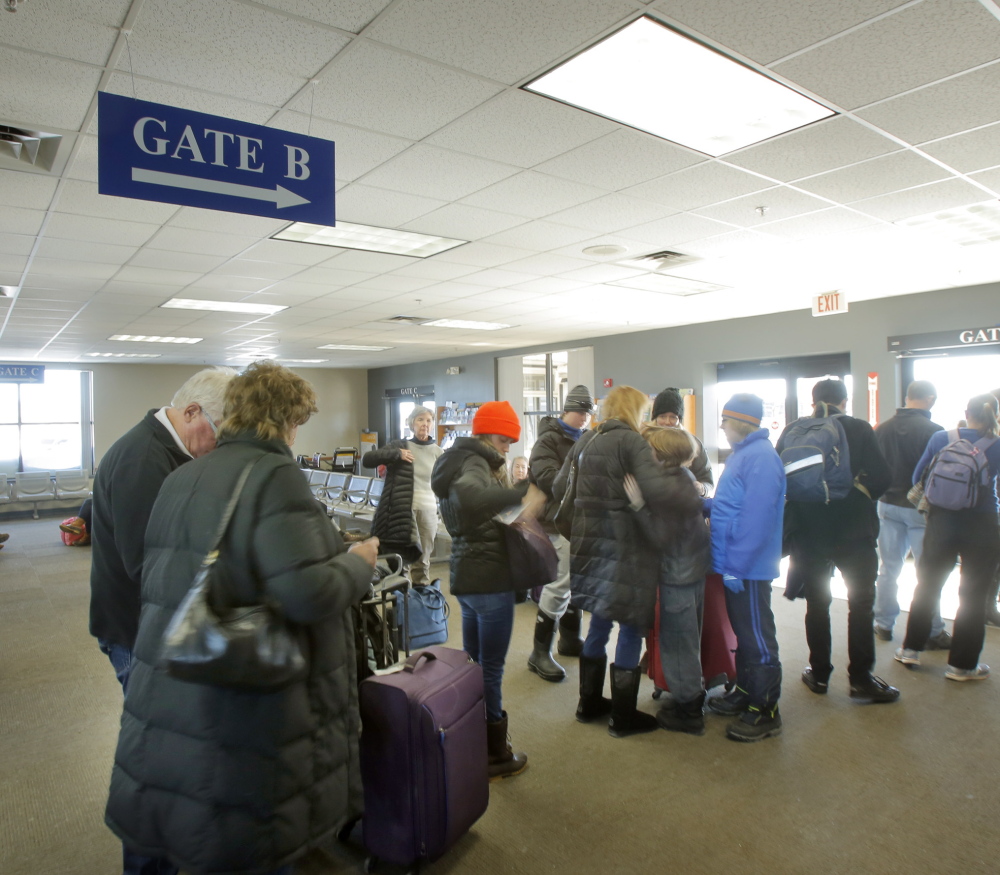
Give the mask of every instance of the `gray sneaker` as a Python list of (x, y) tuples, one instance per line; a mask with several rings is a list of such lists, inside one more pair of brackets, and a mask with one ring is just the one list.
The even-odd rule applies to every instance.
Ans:
[(899, 647), (894, 654), (894, 659), (902, 664), (915, 667), (920, 665), (920, 651)]
[(990, 669), (988, 665), (980, 663), (974, 669), (961, 669), (949, 665), (946, 670), (945, 677), (950, 680), (959, 681), (965, 681), (986, 679), (990, 673)]

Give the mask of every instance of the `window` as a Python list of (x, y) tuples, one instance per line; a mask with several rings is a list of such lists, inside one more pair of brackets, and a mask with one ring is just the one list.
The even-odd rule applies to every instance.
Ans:
[(537, 354), (523, 357), (523, 407), (522, 429), (523, 455), (530, 455), (530, 451), (538, 435), (538, 425), (542, 417), (548, 415), (561, 416), (568, 389), (568, 351), (557, 352)]
[(61, 370), (47, 368), (43, 384), (0, 384), (0, 471), (10, 475), (17, 472), (46, 471), (80, 468), (91, 471), (93, 467), (93, 432), (91, 371)]

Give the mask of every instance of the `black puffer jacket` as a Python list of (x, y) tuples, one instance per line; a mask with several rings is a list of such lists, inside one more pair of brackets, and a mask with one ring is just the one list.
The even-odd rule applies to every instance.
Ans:
[(571, 587), (573, 604), (602, 617), (646, 629), (653, 627), (659, 557), (639, 531), (637, 522), (629, 507), (623, 479), (629, 472), (636, 478), (645, 500), (654, 512), (664, 512), (670, 502), (667, 487), (648, 445), (638, 433), (620, 420), (606, 420), (596, 429), (585, 434), (574, 446), (554, 484), (554, 495), (560, 502), (565, 491), (568, 472), (573, 460), (582, 454), (578, 467), (576, 500), (574, 507), (571, 544)]
[[(322, 841), (362, 811), (358, 753), (359, 723), (351, 607), (369, 590), (372, 572), (365, 560), (348, 553), (313, 496), (286, 445), (243, 435), (222, 440), (215, 452), (184, 465), (166, 479), (155, 504), (146, 537), (140, 624), (112, 776), (105, 821), (124, 843), (139, 853), (169, 858), (186, 871), (209, 874), (271, 872)], [(186, 594), (245, 464), (257, 459), (221, 549), (219, 603), (245, 605), (259, 602), (258, 590), (281, 609), (301, 639), (311, 667), (306, 680), (271, 694), (232, 691), (174, 680), (156, 666), (164, 628)]]
[(518, 588), (518, 581), (512, 580), (503, 526), (493, 518), (497, 513), (519, 503), (528, 489), (528, 481), (511, 488), (500, 486), (493, 473), (506, 464), (500, 453), (477, 438), (463, 437), (457, 439), (435, 464), (431, 482), (433, 491), (439, 498), (443, 520), (452, 540), (450, 563), (450, 587), (454, 595), (502, 592)]
[(540, 420), (538, 437), (531, 450), (529, 473), (529, 480), (539, 487), (548, 497), (540, 520), (547, 532), (553, 533), (557, 531), (552, 522), (560, 504), (553, 499), (553, 484), (575, 442), (563, 429), (558, 418), (553, 416), (546, 416)]

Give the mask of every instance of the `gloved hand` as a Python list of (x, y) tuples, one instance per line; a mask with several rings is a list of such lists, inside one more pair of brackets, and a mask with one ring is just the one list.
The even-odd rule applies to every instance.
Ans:
[(735, 593), (740, 593), (744, 591), (744, 585), (742, 580), (734, 576), (727, 574), (723, 574), (722, 577), (724, 586), (732, 592)]

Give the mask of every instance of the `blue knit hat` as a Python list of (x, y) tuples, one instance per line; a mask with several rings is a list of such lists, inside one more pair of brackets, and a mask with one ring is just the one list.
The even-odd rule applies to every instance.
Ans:
[(746, 393), (740, 393), (733, 396), (725, 405), (721, 416), (756, 426), (760, 426), (763, 416), (763, 402), (761, 398), (755, 395)]

